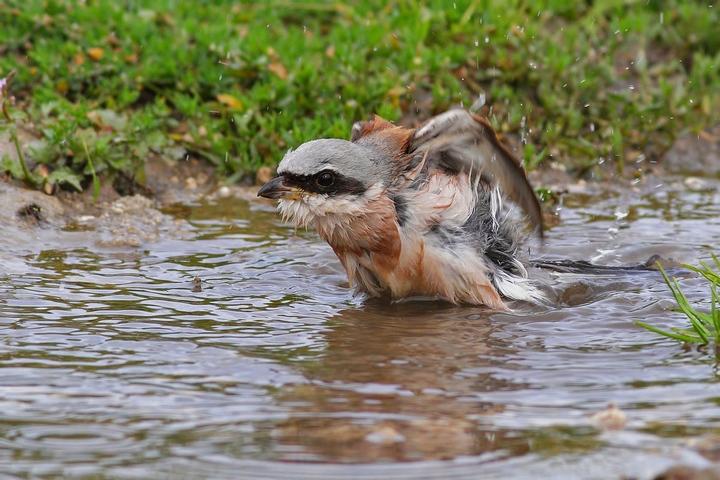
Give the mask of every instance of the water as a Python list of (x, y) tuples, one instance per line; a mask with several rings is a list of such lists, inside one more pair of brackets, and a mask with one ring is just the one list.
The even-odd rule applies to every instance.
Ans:
[[(588, 478), (651, 477), (673, 464), (709, 465), (708, 453), (696, 443), (720, 435), (720, 389), (712, 356), (637, 327), (635, 320), (666, 328), (685, 325), (683, 317), (670, 311), (672, 298), (658, 273), (557, 279), (539, 274), (552, 288), (555, 305), (530, 308), (518, 304), (516, 314), (490, 313), (484, 309), (418, 301), (390, 305), (353, 296), (333, 252), (312, 233), (284, 226), (268, 203), (218, 199), (167, 210), (188, 223), (190, 235), (145, 244), (136, 249), (92, 245), (81, 230), (58, 236), (40, 230), (32, 245), (5, 237), (0, 289), (0, 470), (4, 475), (130, 478), (342, 478)], [(712, 180), (699, 192), (666, 178), (661, 186), (648, 185), (629, 192), (608, 188), (564, 195), (558, 225), (549, 230), (545, 247), (534, 252), (547, 258), (582, 258), (609, 265), (643, 261), (654, 254), (696, 264), (720, 245), (720, 185)], [(624, 430), (604, 432), (589, 418), (612, 402), (629, 417)], [(681, 285), (693, 303), (707, 305), (709, 287), (698, 277), (683, 275)], [(203, 291), (193, 291), (193, 278), (200, 278)]]

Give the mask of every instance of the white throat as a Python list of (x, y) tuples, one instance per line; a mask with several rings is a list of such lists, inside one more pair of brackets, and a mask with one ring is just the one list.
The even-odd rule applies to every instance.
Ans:
[(379, 198), (385, 189), (382, 182), (378, 182), (360, 195), (347, 194), (332, 196), (325, 194), (317, 194), (305, 193), (295, 200), (279, 200), (278, 209), (283, 218), (292, 220), (296, 227), (306, 227), (317, 222), (330, 223), (337, 225), (349, 222), (355, 217), (362, 215), (367, 204)]

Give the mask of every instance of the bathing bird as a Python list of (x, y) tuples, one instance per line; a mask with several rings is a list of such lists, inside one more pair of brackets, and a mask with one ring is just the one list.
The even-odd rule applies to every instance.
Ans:
[(535, 232), (541, 238), (543, 231), (540, 205), (521, 165), (500, 142), (487, 120), (462, 109), (454, 109), (428, 119), (414, 128), (398, 126), (378, 116), (352, 126), (351, 139), (319, 139), (310, 141), (287, 153), (277, 167), (278, 176), (260, 188), (258, 196), (279, 200), (278, 208), (284, 218), (292, 220), (296, 227), (314, 227), (322, 239), (330, 245), (345, 269), (350, 285), (373, 297), (384, 297), (395, 300), (411, 297), (434, 297), (458, 304), (483, 305), (496, 310), (508, 310), (507, 300), (543, 301), (543, 294), (528, 278), (525, 245)]

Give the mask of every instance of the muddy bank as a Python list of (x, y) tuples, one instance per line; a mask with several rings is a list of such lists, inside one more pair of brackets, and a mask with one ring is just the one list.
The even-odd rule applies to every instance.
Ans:
[[(19, 254), (70, 242), (103, 248), (136, 248), (163, 238), (180, 238), (193, 234), (185, 221), (170, 214), (174, 205), (191, 204), (204, 200), (245, 200), (265, 202), (270, 209), (274, 203), (255, 198), (256, 186), (223, 185), (216, 179), (214, 167), (201, 160), (169, 161), (154, 157), (146, 165), (146, 183), (142, 185), (102, 182), (99, 197), (94, 201), (90, 187), (81, 193), (58, 191), (53, 196), (31, 189), (16, 181), (0, 178), (0, 201), (5, 207), (0, 213), (0, 222), (4, 234), (0, 242), (3, 251)], [(549, 161), (529, 175), (533, 185), (553, 192), (553, 198), (545, 204), (547, 225), (551, 227), (561, 221), (558, 208), (565, 193), (597, 194), (601, 192), (634, 192), (640, 195), (668, 183), (676, 184), (674, 188), (701, 190), (712, 187), (703, 177), (720, 175), (720, 125), (698, 134), (682, 135), (659, 164), (629, 166), (643, 175), (621, 177), (607, 170), (602, 180), (578, 179), (559, 162)], [(266, 168), (258, 174), (257, 183), (262, 183), (272, 178), (272, 172)], [(117, 190), (127, 194), (122, 197)]]
[(698, 175), (716, 176), (720, 175), (720, 124), (699, 133), (687, 133), (679, 137), (664, 157), (662, 165), (667, 172)]
[(0, 243), (0, 250), (17, 254), (38, 251), (60, 245), (82, 244), (88, 247), (111, 248), (135, 248), (162, 238), (181, 238), (191, 233), (184, 221), (162, 212), (163, 207), (180, 202), (193, 202), (199, 199), (214, 187), (208, 167), (200, 162), (192, 161), (185, 164), (172, 164), (155, 158), (148, 165), (148, 176), (150, 180), (141, 193), (122, 196), (107, 182), (103, 182), (97, 200), (90, 189), (78, 194), (58, 190), (55, 195), (48, 195), (40, 191), (28, 188), (19, 182), (4, 179), (0, 180), (0, 201), (4, 207), (0, 212), (0, 223), (3, 233)]

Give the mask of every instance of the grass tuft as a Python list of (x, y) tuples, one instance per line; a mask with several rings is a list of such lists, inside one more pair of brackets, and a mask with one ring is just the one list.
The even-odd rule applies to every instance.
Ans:
[(675, 278), (670, 278), (658, 263), (659, 268), (678, 305), (677, 311), (682, 313), (688, 318), (691, 328), (680, 329), (672, 327), (672, 332), (665, 331), (641, 322), (635, 322), (639, 325), (661, 335), (685, 342), (706, 345), (713, 341), (716, 347), (720, 346), (720, 297), (718, 293), (718, 284), (720, 284), (720, 261), (717, 256), (712, 254), (714, 268), (704, 262), (700, 262), (700, 267), (683, 264), (684, 267), (703, 276), (710, 284), (710, 313), (703, 312), (692, 307)]

